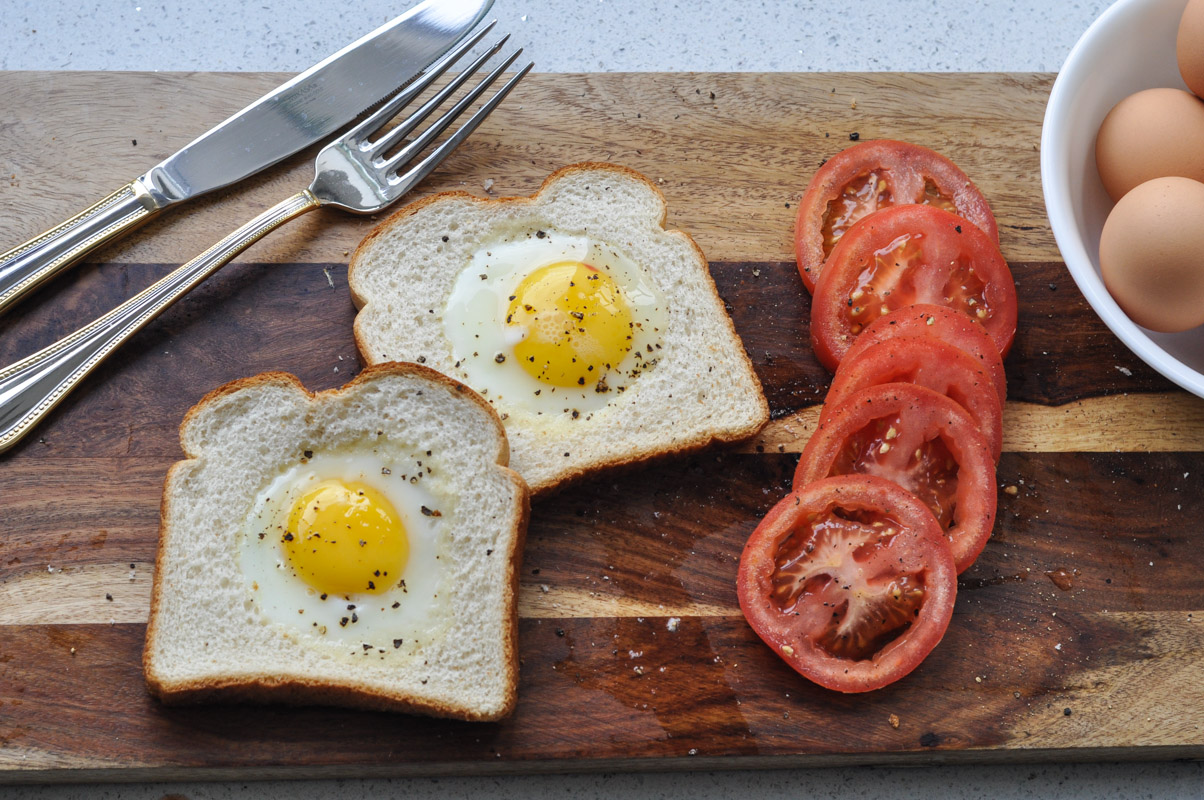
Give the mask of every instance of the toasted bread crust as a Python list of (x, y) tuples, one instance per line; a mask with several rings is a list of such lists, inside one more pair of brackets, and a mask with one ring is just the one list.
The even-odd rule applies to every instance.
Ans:
[[(550, 174), (535, 193), (529, 196), (482, 198), (461, 190), (439, 193), (416, 201), (403, 207), (378, 224), (356, 248), (349, 263), (348, 278), (353, 302), (360, 311), (367, 305), (369, 299), (356, 292), (354, 276), (361, 257), (367, 248), (399, 222), (429, 207), (453, 200), (466, 200), (483, 207), (499, 204), (518, 204), (535, 205), (556, 182), (575, 173), (598, 172), (608, 173), (640, 182), (657, 197), (661, 212), (657, 224), (663, 231), (667, 218), (667, 200), (657, 185), (639, 172), (621, 165), (597, 162), (580, 162), (563, 167)], [(758, 408), (752, 422), (738, 429), (715, 434), (703, 433), (655, 452), (625, 454), (608, 458), (602, 457), (591, 459), (563, 472), (553, 480), (528, 484), (535, 497), (547, 495), (596, 471), (627, 466), (698, 451), (716, 443), (731, 443), (744, 441), (756, 435), (769, 420), (769, 408), (763, 392), (757, 391)], [(759, 388), (760, 382), (730, 316), (723, 313), (725, 332), (736, 342), (740, 343), (739, 354), (742, 369), (748, 379)], [(353, 327), (356, 346), (365, 362), (372, 362), (361, 323), (363, 316), (357, 314)], [(665, 234), (679, 238), (687, 244), (704, 267), (709, 263), (705, 255), (691, 235), (679, 230), (664, 230)], [(704, 268), (702, 274), (709, 293), (721, 300), (709, 268)]]
[[(345, 386), (317, 393), (308, 391), (296, 376), (283, 372), (269, 372), (232, 381), (208, 393), (186, 413), (179, 430), (187, 459), (172, 464), (166, 476), (160, 506), (160, 522), (150, 614), (142, 657), (143, 672), (148, 691), (166, 705), (240, 700), (301, 705), (327, 705), (408, 712), (469, 721), (493, 721), (511, 715), (517, 700), (518, 664), (517, 604), (521, 564), (530, 512), (530, 491), (522, 477), (508, 466), (509, 448), (502, 423), (493, 407), (468, 386), (430, 368), (415, 363), (387, 362), (369, 366)], [(432, 699), (319, 680), (283, 679), (270, 676), (218, 678), (169, 682), (155, 671), (152, 652), (160, 618), (168, 539), (172, 534), (167, 525), (171, 507), (171, 487), (178, 474), (195, 463), (199, 455), (188, 451), (183, 439), (185, 429), (208, 405), (221, 398), (246, 389), (271, 384), (286, 386), (302, 391), (313, 402), (334, 398), (352, 387), (386, 374), (415, 376), (456, 391), (488, 412), (499, 442), (495, 465), (514, 489), (521, 501), (508, 536), (513, 543), (505, 560), (508, 613), (508, 622), (502, 638), (506, 694), (497, 710), (485, 712)]]
[[(362, 309), (367, 301), (355, 290), (352, 278), (362, 253), (366, 248), (398, 222), (427, 208), (451, 200), (466, 200), (482, 206), (505, 204), (519, 204), (534, 205), (539, 201), (543, 193), (559, 180), (578, 172), (602, 171), (612, 173), (641, 182), (658, 197), (661, 213), (657, 223), (662, 229), (667, 219), (667, 201), (660, 189), (645, 176), (625, 166), (600, 162), (580, 162), (559, 168), (548, 176), (534, 194), (527, 196), (507, 196), (492, 198), (483, 198), (462, 190), (456, 190), (438, 193), (407, 204), (384, 219), (360, 242), (352, 253), (348, 268), (348, 281), (351, 285), (351, 298), (357, 309)], [(689, 235), (679, 231), (665, 231), (669, 233), (679, 234), (688, 240), (705, 264), (705, 256)], [(363, 352), (358, 315), (353, 326), (357, 347)]]

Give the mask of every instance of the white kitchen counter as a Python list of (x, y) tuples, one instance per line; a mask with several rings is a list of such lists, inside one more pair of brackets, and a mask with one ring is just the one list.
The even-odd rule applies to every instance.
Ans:
[[(494, 15), (535, 60), (538, 71), (1056, 71), (1080, 32), (1109, 4), (1107, 0), (978, 2), (969, 0), (878, 0), (874, 2), (752, 2), (601, 0), (496, 0)], [(0, 797), (27, 800), (191, 798), (264, 798), (268, 800), (312, 800), (329, 797), (465, 798), (646, 797), (686, 800), (780, 798), (942, 798), (1008, 800), (1015, 798), (1196, 798), (1204, 796), (1204, 763), (985, 766), (897, 769), (864, 768), (680, 774), (605, 774), (458, 779), (0, 787)], [(228, 0), (168, 4), (152, 0), (0, 0), (0, 27), (5, 33), (0, 69), (299, 71), (408, 7), (411, 2), (300, 0), (250, 4)]]

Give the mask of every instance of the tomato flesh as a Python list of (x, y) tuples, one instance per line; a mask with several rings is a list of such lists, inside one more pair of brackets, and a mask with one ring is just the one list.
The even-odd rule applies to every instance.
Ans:
[(747, 620), (760, 637), (797, 672), (827, 688), (845, 692), (860, 692), (878, 688), (909, 674), (938, 643), (950, 620), (957, 588), (953, 557), (934, 518), (917, 499), (888, 481), (864, 475), (829, 478), (798, 489), (773, 508), (750, 537), (742, 554), (737, 581), (739, 601)]
[(954, 346), (966, 353), (991, 377), (1001, 408), (1006, 399), (1006, 377), (1002, 360), (997, 349), (981, 325), (966, 315), (948, 307), (930, 304), (914, 304), (897, 310), (881, 317), (860, 332), (842, 359), (842, 363), (855, 361), (863, 351), (879, 343), (893, 339), (934, 339)]
[(895, 535), (903, 525), (885, 510), (872, 512), (831, 508), (807, 524), (799, 526), (780, 546), (775, 557), (771, 598), (782, 614), (811, 614), (806, 623), (816, 644), (832, 656), (855, 660), (868, 659), (905, 633), (911, 625), (925, 597), (924, 576), (917, 574), (897, 574), (888, 566), (882, 575), (867, 575), (864, 569), (834, 570), (832, 564), (842, 565), (849, 558), (858, 565), (873, 561), (882, 549), (877, 540)]
[(823, 250), (825, 257), (849, 228), (863, 217), (879, 209), (894, 205), (893, 198), (884, 176), (885, 171), (871, 170), (866, 174), (858, 176), (849, 182), (835, 199), (829, 202), (822, 226)]
[(917, 303), (941, 305), (961, 312), (987, 332), (1002, 357), (1006, 354), (1016, 330), (1016, 298), (1014, 280), (998, 248), (980, 231), (955, 215), (928, 205), (893, 206), (862, 219), (845, 233), (834, 250), (816, 286), (811, 309), (811, 336), (818, 359), (833, 371), (860, 333), (877, 319)]
[(944, 529), (953, 525), (958, 481), (958, 465), (941, 439), (924, 440), (922, 428), (914, 424), (906, 412), (873, 420), (866, 427), (849, 435), (832, 463), (830, 474), (870, 474), (888, 479), (910, 492), (926, 505)]
[(929, 149), (899, 141), (877, 140), (855, 145), (831, 157), (817, 170), (801, 200), (795, 230), (795, 246), (800, 274), (808, 290), (813, 291), (830, 254), (845, 232), (860, 219), (879, 210), (898, 205), (915, 204), (930, 205), (956, 214), (978, 227), (994, 241), (998, 240), (997, 224), (984, 196), (953, 162)]
[(933, 337), (898, 337), (884, 340), (846, 355), (837, 371), (829, 390), (821, 416), (822, 420), (847, 397), (860, 389), (879, 384), (897, 382), (913, 383), (947, 396), (968, 412), (991, 446), (992, 456), (998, 460), (1002, 445), (1002, 409), (991, 377), (974, 358), (959, 348)]
[(902, 234), (884, 247), (874, 251), (870, 260), (857, 276), (849, 296), (852, 333), (857, 333), (880, 317), (913, 303), (937, 303), (945, 305), (963, 305), (975, 318), (984, 319), (993, 313), (985, 291), (986, 283), (975, 271), (973, 260), (965, 254), (958, 254), (947, 271), (924, 270), (924, 246), (927, 233)]
[(796, 490), (822, 478), (845, 474), (865, 474), (889, 480), (923, 501), (948, 536), (959, 573), (971, 565), (990, 537), (996, 510), (995, 470), (990, 446), (968, 413), (950, 399), (931, 390), (907, 383), (887, 383), (858, 390), (831, 409), (805, 447), (793, 480)]

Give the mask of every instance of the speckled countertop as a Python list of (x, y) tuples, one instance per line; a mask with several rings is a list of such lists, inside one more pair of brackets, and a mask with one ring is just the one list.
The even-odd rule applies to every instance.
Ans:
[[(526, 46), (540, 71), (1055, 71), (1082, 30), (1110, 3), (1106, 0), (996, 0), (865, 0), (861, 2), (668, 0), (496, 0), (492, 16)], [(2, 69), (50, 69), (300, 71), (414, 3), (365, 0), (349, 4), (301, 0), (257, 4), (212, 0), (201, 3), (167, 3), (155, 0), (2, 0), (0, 11), (6, 38), (0, 57)]]
[[(528, 48), (540, 71), (929, 71), (1055, 71), (1081, 32), (1110, 3), (1106, 0), (1050, 3), (1046, 0), (878, 0), (838, 4), (811, 0), (739, 2), (647, 0), (496, 0), (494, 16)], [(854, 798), (903, 797), (1010, 800), (1014, 798), (1197, 798), (1204, 792), (1204, 763), (987, 766), (897, 769), (866, 768), (677, 774), (602, 774), (459, 779), (17, 787), (0, 788), (0, 796), (17, 800), (119, 799), (142, 800), (178, 794), (190, 798), (256, 798), (299, 800), (354, 796), (545, 798), (557, 797), (742, 798)], [(143, 0), (0, 0), (5, 46), (0, 49), (0, 69), (167, 70), (301, 70), (412, 4), (371, 0), (339, 5), (321, 0), (290, 0), (251, 4), (221, 0), (182, 4)]]

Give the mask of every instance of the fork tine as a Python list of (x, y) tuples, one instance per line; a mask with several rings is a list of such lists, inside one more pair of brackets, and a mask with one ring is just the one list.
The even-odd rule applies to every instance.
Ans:
[[(454, 150), (477, 129), (480, 124), (498, 106), (535, 64), (529, 61), (520, 71), (511, 78), (476, 112), (451, 136), (412, 168), (390, 180), (390, 194), (397, 197), (407, 192), (428, 175)], [(457, 118), (463, 110), (481, 94), (522, 51), (521, 48), (488, 76), (473, 90), (473, 94), (465, 98), (435, 124), (440, 131)], [(404, 151), (388, 161), (389, 169), (401, 162)]]
[(396, 116), (398, 112), (426, 89), (452, 65), (481, 41), (496, 26), (496, 20), (490, 22), (478, 32), (467, 39), (429, 67), (412, 83), (390, 99), (375, 112), (352, 128), (340, 138), (344, 141), (359, 146), (362, 150), (372, 146), (364, 142), (364, 137), (371, 134)]
[(365, 149), (375, 159), (388, 150), (410, 133), (428, 116), (443, 103), (505, 45), (509, 38), (508, 33), (463, 70), (435, 95), (404, 120)]
[(385, 174), (409, 162), (416, 154), (424, 149), (488, 89), (501, 73), (512, 64), (522, 52), (521, 47), (496, 67), (479, 83), (445, 113), (392, 157), (376, 165)]

